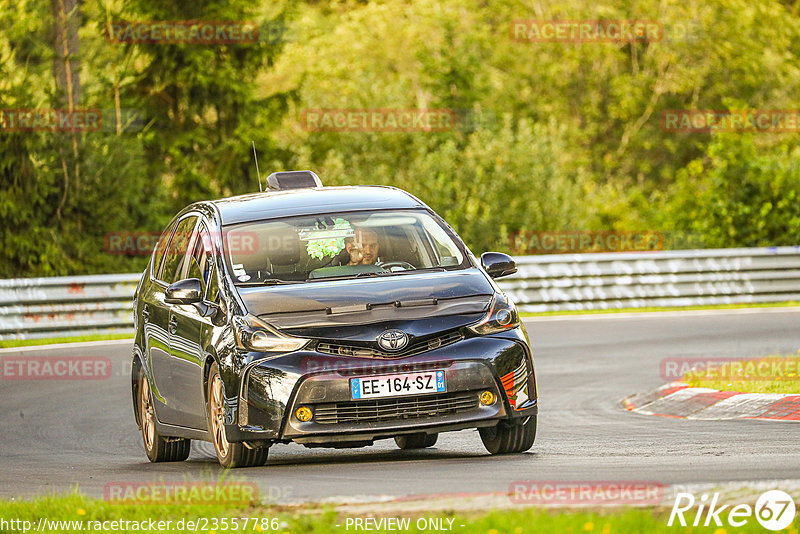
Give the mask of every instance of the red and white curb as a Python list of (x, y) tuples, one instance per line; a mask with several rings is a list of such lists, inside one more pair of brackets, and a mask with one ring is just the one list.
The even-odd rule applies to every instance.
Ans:
[(684, 382), (672, 382), (646, 393), (634, 395), (623, 400), (622, 404), (629, 411), (641, 414), (678, 418), (704, 420), (753, 419), (766, 420), (800, 421), (800, 395), (786, 394), (765, 394), (743, 393), (691, 387)]

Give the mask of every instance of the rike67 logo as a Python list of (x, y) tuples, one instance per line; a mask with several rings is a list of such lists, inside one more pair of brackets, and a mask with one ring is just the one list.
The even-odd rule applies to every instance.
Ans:
[(698, 501), (692, 493), (678, 493), (669, 518), (667, 525), (671, 526), (676, 522), (682, 526), (712, 526), (723, 527), (724, 522), (733, 527), (741, 527), (748, 523), (754, 516), (758, 523), (766, 529), (773, 531), (782, 530), (792, 524), (796, 513), (796, 508), (792, 497), (785, 492), (778, 490), (764, 492), (757, 500), (754, 508), (747, 504), (719, 504), (719, 493), (714, 493), (710, 500), (708, 494), (703, 494)]

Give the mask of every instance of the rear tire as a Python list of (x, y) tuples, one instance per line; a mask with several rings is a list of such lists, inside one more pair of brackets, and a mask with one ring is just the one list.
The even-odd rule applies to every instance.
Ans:
[(524, 423), (502, 421), (494, 427), (480, 428), (479, 432), (484, 445), (488, 452), (494, 455), (499, 454), (521, 453), (530, 449), (533, 445), (536, 437), (537, 421), (537, 416), (532, 416)]
[(208, 425), (217, 457), (221, 466), (228, 469), (233, 468), (263, 466), (267, 462), (269, 447), (249, 448), (242, 443), (228, 442), (225, 434), (223, 388), (217, 364), (213, 363), (209, 371), (208, 388)]
[(438, 433), (431, 434), (419, 433), (409, 434), (397, 436), (394, 439), (397, 445), (401, 449), (418, 449), (430, 447), (436, 444), (438, 437)]
[(140, 428), (142, 433), (143, 442), (148, 459), (152, 462), (173, 462), (186, 460), (190, 454), (191, 444), (190, 439), (164, 437), (159, 434), (155, 425), (155, 415), (149, 383), (144, 373), (140, 373), (138, 393), (139, 397)]

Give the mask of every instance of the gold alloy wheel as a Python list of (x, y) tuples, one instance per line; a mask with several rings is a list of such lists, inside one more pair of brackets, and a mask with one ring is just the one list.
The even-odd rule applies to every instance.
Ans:
[(144, 444), (147, 451), (151, 451), (153, 447), (155, 431), (154, 413), (150, 395), (149, 384), (146, 376), (143, 375), (141, 385), (141, 408), (142, 432)]
[(213, 378), (210, 398), (209, 403), (211, 429), (215, 447), (220, 458), (227, 456), (229, 447), (229, 443), (226, 438), (224, 422), (224, 406), (222, 390), (222, 382), (218, 373)]

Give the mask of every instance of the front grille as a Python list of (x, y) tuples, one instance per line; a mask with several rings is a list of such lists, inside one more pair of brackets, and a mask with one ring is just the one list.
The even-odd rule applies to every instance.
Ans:
[(387, 421), (439, 416), (472, 410), (478, 406), (478, 392), (458, 392), (456, 393), (443, 393), (420, 397), (385, 399), (379, 399), (323, 404), (317, 405), (314, 409), (314, 421), (321, 424), (350, 423), (361, 423)]
[(396, 358), (413, 356), (455, 343), (463, 339), (463, 335), (457, 331), (453, 331), (438, 337), (413, 343), (403, 351), (395, 352), (387, 352), (369, 347), (325, 342), (319, 342), (316, 348), (317, 352), (340, 356), (375, 358)]

